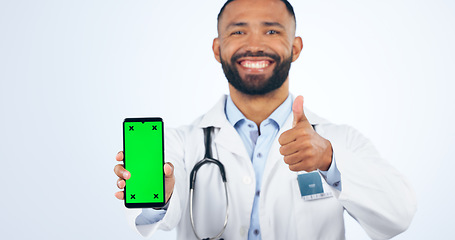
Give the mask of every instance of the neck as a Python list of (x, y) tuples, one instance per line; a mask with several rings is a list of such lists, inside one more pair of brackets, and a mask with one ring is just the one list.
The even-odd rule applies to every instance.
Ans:
[(288, 78), (281, 87), (271, 92), (264, 95), (250, 95), (240, 92), (231, 85), (229, 85), (230, 96), (231, 96), (233, 102), (246, 118), (256, 123), (259, 128), (261, 122), (268, 118), (287, 98), (289, 94), (289, 84)]

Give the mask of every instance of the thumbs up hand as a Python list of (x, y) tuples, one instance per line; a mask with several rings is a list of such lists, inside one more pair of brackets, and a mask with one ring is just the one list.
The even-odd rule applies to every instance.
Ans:
[(284, 157), (284, 162), (289, 165), (289, 169), (292, 171), (303, 171), (310, 172), (317, 169), (327, 171), (331, 165), (332, 157), (332, 147), (330, 141), (320, 136), (313, 128), (306, 117), (303, 110), (303, 96), (298, 96), (295, 100), (292, 107), (293, 113), (293, 127), (280, 135), (278, 140), (281, 146), (280, 148), (280, 152)]

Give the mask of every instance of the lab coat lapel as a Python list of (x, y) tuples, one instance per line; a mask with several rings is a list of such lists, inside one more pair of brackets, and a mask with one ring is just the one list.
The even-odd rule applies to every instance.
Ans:
[(215, 143), (219, 146), (226, 149), (227, 151), (242, 157), (249, 159), (248, 154), (244, 145), (243, 141), (233, 126), (229, 124), (230, 125), (222, 127), (216, 136), (214, 140)]
[(211, 126), (215, 127), (215, 132), (214, 136), (213, 141), (217, 146), (225, 148), (228, 151), (237, 155), (248, 158), (248, 154), (246, 150), (242, 140), (239, 135), (235, 129), (226, 118), (225, 109), (225, 105), (227, 97), (225, 94), (212, 109), (208, 112), (204, 116), (201, 121), (198, 125), (201, 128), (203, 128)]
[(277, 164), (284, 163), (283, 158), (284, 157), (280, 154), (279, 149), (281, 146), (278, 141), (278, 139), (282, 133), (288, 130), (292, 127), (292, 112), (290, 115), (283, 126), (278, 133), (273, 142), (270, 150), (268, 156), (266, 164), (264, 171), (263, 180), (263, 186), (268, 186), (268, 181), (272, 178), (268, 177), (273, 174), (272, 172), (276, 167)]

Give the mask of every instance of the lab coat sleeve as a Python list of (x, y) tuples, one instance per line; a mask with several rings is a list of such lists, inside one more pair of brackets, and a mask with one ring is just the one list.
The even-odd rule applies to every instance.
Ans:
[(156, 230), (170, 230), (176, 227), (180, 220), (182, 215), (182, 212), (185, 206), (188, 194), (187, 182), (185, 166), (183, 160), (184, 156), (183, 133), (175, 129), (166, 129), (165, 136), (165, 158), (166, 162), (171, 162), (174, 166), (174, 172), (176, 180), (173, 193), (169, 201), (169, 206), (162, 220), (152, 224), (140, 225), (136, 225), (136, 218), (141, 213), (141, 209), (126, 209), (126, 214), (129, 225), (135, 229), (140, 234), (145, 237), (151, 237)]
[(326, 136), (331, 140), (334, 153), (337, 160), (337, 166), (341, 174), (342, 192), (334, 190), (335, 195), (346, 210), (354, 219), (356, 219), (366, 232), (373, 239), (388, 239), (406, 230), (409, 226), (416, 210), (416, 199), (415, 194), (409, 183), (400, 173), (381, 157), (370, 141), (352, 128), (347, 126), (342, 126), (335, 129), (330, 130), (336, 134)]
[(341, 183), (340, 185), (341, 179), (341, 175), (336, 165), (336, 163), (333, 153), (332, 155), (332, 161), (330, 166), (328, 170), (326, 171), (319, 170), (319, 171), (327, 183), (331, 186), (340, 191), (341, 191)]

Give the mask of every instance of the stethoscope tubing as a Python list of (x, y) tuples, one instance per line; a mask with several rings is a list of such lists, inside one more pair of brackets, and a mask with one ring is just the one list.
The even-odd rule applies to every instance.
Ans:
[[(224, 232), (226, 228), (228, 220), (229, 206), (228, 196), (227, 183), (224, 165), (218, 160), (212, 157), (211, 146), (211, 134), (213, 127), (208, 127), (203, 129), (205, 138), (205, 150), (206, 150), (204, 159), (195, 164), (190, 174), (190, 197), (189, 201), (190, 215), (190, 219), (193, 231), (197, 238), (201, 240), (214, 240), (220, 237)], [(222, 179), (224, 185), (226, 201), (226, 210), (225, 219), (223, 227), (219, 233), (215, 237), (205, 238), (200, 237), (197, 232), (195, 227), (193, 215), (193, 199), (197, 173), (201, 166), (205, 164), (209, 164), (211, 163), (217, 165), (219, 168)]]
[(208, 238), (204, 238), (204, 239), (198, 235), (198, 234), (195, 227), (193, 215), (193, 196), (194, 188), (190, 189), (190, 200), (189, 198), (190, 204), (189, 202), (190, 208), (190, 218), (193, 231), (197, 238), (203, 240), (214, 240), (220, 237), (224, 232), (226, 228), (228, 220), (229, 204), (228, 199), (227, 184), (228, 183), (224, 182), (225, 193), (226, 197), (226, 210), (225, 219), (223, 227), (219, 233), (214, 237)]

